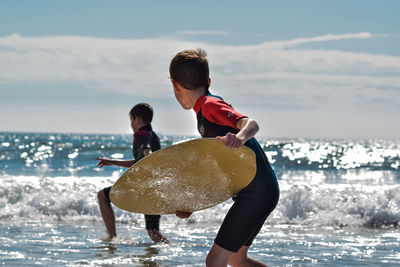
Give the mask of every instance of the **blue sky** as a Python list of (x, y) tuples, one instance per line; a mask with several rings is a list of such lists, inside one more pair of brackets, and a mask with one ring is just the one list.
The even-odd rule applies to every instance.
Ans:
[(130, 133), (127, 113), (135, 103), (147, 101), (155, 108), (154, 128), (163, 134), (196, 134), (195, 119), (193, 112), (182, 110), (174, 98), (168, 76), (168, 64), (174, 54), (183, 49), (204, 47), (209, 55), (213, 93), (220, 94), (239, 111), (257, 120), (261, 126), (259, 135), (267, 137), (359, 138), (398, 138), (400, 134), (400, 21), (398, 17), (399, 1), (257, 1), (110, 1), (1, 1), (0, 8), (0, 131), (32, 131), (110, 133)]

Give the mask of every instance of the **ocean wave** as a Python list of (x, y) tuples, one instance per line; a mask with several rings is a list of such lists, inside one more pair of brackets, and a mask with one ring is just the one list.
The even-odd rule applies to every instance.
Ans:
[[(400, 220), (400, 184), (389, 185), (335, 184), (320, 184), (308, 182), (284, 180), (280, 181), (281, 193), (280, 200), (276, 209), (267, 221), (267, 224), (283, 224), (321, 226), (345, 226), (379, 227), (386, 226), (396, 227)], [(2, 186), (0, 190), (0, 221), (10, 220), (69, 221), (102, 221), (98, 207), (96, 195), (97, 191), (113, 183), (114, 178), (94, 177), (67, 177), (49, 178), (18, 176), (20, 177), (1, 176)], [(200, 223), (221, 222), (232, 203), (232, 199), (212, 208), (194, 213), (187, 223)], [(131, 213), (114, 208), (117, 222), (138, 224), (143, 223), (143, 215)], [(173, 215), (162, 216), (164, 221), (176, 223), (178, 219)]]
[(278, 213), (274, 217), (279, 218), (279, 223), (284, 218), (288, 224), (296, 224), (318, 226), (364, 226), (369, 227), (392, 226), (397, 226), (400, 220), (400, 185), (370, 186), (343, 184), (312, 185), (307, 183), (296, 183), (294, 184), (283, 184), (282, 196), (279, 203)]
[[(261, 144), (277, 174), (281, 188), (281, 196), (279, 204), (266, 223), (275, 224), (353, 226), (375, 227), (388, 226), (396, 226), (400, 220), (400, 142), (383, 140), (311, 140), (297, 139), (285, 140), (259, 139)], [(2, 184), (0, 191), (0, 220), (81, 221), (101, 221), (96, 194), (100, 189), (113, 184), (125, 169), (117, 167), (97, 168), (95, 158), (101, 156), (119, 158), (132, 158), (132, 135), (57, 134), (33, 133), (0, 133), (0, 180)], [(195, 213), (187, 222), (195, 222), (206, 223), (212, 221), (220, 223), (233, 201), (228, 201), (215, 207)], [(117, 221), (121, 223), (143, 223), (143, 216), (115, 209)], [(171, 136), (160, 135), (162, 148), (193, 137)], [(176, 223), (177, 218), (173, 215), (163, 216), (163, 220)]]

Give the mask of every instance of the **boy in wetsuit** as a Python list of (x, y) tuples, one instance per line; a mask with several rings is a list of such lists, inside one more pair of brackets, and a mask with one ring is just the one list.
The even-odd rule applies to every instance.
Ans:
[[(227, 147), (236, 148), (245, 145), (252, 149), (256, 155), (257, 172), (251, 183), (237, 194), (234, 198), (234, 203), (227, 214), (220, 228), (213, 245), (207, 256), (206, 261), (207, 266), (246, 266), (266, 266), (265, 264), (247, 255), (248, 249), (261, 229), (266, 219), (276, 206), (279, 198), (279, 188), (275, 174), (268, 161), (267, 157), (254, 137), (258, 130), (258, 124), (252, 119), (235, 111), (228, 103), (224, 102), (222, 98), (211, 94), (208, 89), (211, 81), (209, 77), (209, 68), (205, 51), (201, 49), (181, 51), (170, 62), (170, 76), (176, 98), (184, 109), (192, 109), (196, 112), (199, 131), (202, 137), (216, 137), (222, 140)], [(191, 215), (177, 210), (176, 215), (183, 218)]]
[[(153, 109), (148, 103), (141, 103), (136, 105), (131, 109), (130, 113), (131, 126), (134, 132), (133, 145), (133, 154), (135, 159), (127, 160), (117, 160), (105, 158), (97, 158), (99, 161), (97, 165), (100, 168), (104, 166), (116, 165), (128, 168), (144, 157), (157, 150), (161, 147), (159, 139), (155, 132), (153, 132), (151, 125), (153, 114)], [(115, 217), (111, 206), (109, 194), (110, 194), (111, 186), (98, 191), (98, 196), (99, 206), (108, 234), (108, 239), (111, 239), (116, 236)], [(145, 215), (146, 230), (150, 238), (155, 242), (160, 242), (169, 243), (168, 239), (160, 232), (159, 227), (160, 215)]]

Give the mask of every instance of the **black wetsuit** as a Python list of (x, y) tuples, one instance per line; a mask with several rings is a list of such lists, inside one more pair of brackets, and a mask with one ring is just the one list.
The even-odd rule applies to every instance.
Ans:
[[(234, 203), (228, 212), (220, 228), (216, 238), (215, 243), (224, 248), (233, 252), (237, 252), (243, 245), (250, 246), (262, 227), (266, 219), (276, 206), (279, 198), (279, 188), (276, 176), (268, 161), (264, 152), (254, 137), (244, 144), (253, 150), (256, 156), (256, 160), (257, 170), (256, 175), (250, 184), (239, 192), (234, 198)], [(224, 136), (229, 132), (236, 134), (240, 130), (236, 128), (236, 122), (245, 116), (235, 111), (230, 105), (223, 101), (220, 97), (212, 95), (208, 91), (207, 94), (199, 98), (196, 103), (194, 109), (197, 114), (198, 129), (202, 137), (209, 137)]]
[[(152, 129), (151, 125), (146, 125), (134, 133), (133, 144), (133, 154), (136, 161), (138, 161), (144, 157), (144, 151), (147, 149), (151, 149), (152, 153), (153, 152), (160, 149), (161, 147), (159, 138), (156, 134)], [(146, 229), (149, 230), (155, 230), (159, 231), (159, 227), (160, 215), (145, 215)], [(103, 189), (103, 191), (107, 199), (110, 201), (109, 194), (112, 187), (108, 187)]]

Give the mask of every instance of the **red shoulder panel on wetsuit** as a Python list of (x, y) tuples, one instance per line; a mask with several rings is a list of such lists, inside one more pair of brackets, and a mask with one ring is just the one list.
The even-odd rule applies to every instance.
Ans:
[(237, 121), (243, 118), (248, 117), (236, 111), (227, 103), (220, 99), (216, 97), (211, 96), (207, 96), (207, 97), (202, 107), (202, 113), (205, 118), (209, 121), (216, 124), (225, 126), (229, 126), (235, 129), (237, 129), (236, 125)]

